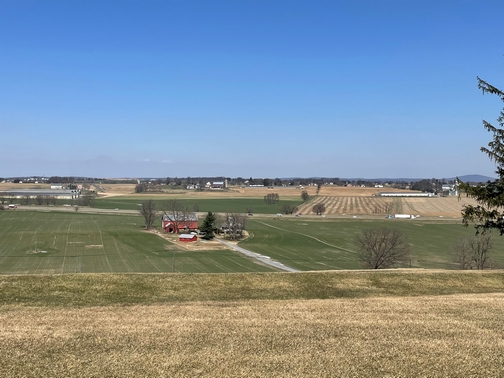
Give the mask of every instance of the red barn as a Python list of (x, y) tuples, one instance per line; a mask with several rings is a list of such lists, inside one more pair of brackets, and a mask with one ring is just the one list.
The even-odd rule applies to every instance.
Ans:
[(196, 213), (186, 213), (177, 215), (169, 214), (164, 214), (162, 218), (162, 228), (168, 233), (177, 233), (184, 232), (193, 231), (198, 229), (198, 218)]
[(197, 241), (197, 237), (196, 235), (188, 234), (181, 234), (179, 237), (179, 241), (182, 242), (195, 242)]

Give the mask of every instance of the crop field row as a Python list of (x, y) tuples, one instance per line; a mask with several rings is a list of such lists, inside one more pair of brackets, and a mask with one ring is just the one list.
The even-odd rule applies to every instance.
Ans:
[(142, 231), (143, 218), (139, 216), (82, 214), (76, 213), (2, 211), (0, 215), (0, 273), (7, 274), (41, 273), (50, 274), (96, 272), (102, 273), (119, 272), (226, 272), (271, 271), (271, 269), (257, 264), (234, 251), (222, 249), (222, 250), (195, 251), (181, 249), (156, 235)]
[(313, 200), (301, 205), (298, 212), (302, 214), (313, 214), (312, 208), (315, 204), (320, 203), (324, 204), (326, 209), (325, 214), (331, 215), (332, 214), (384, 214), (399, 213), (401, 209), (401, 203), (400, 199), (392, 198), (374, 197), (349, 196), (345, 197), (319, 196)]
[(468, 204), (475, 205), (475, 201), (471, 199), (463, 197), (459, 198), (453, 196), (449, 197), (418, 198), (402, 197), (389, 198), (385, 197), (373, 197), (351, 196), (340, 197), (324, 196), (318, 196), (299, 207), (299, 212), (303, 214), (313, 214), (312, 208), (315, 204), (320, 203), (324, 204), (326, 208), (325, 214), (330, 215), (335, 215), (348, 214), (352, 215), (373, 214), (387, 214), (404, 213), (425, 216), (434, 216), (461, 217), (461, 211), (464, 205)]

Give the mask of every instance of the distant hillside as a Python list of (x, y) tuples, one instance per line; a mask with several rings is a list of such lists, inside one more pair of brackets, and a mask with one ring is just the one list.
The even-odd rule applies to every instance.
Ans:
[[(457, 177), (461, 180), (461, 181), (469, 183), (485, 183), (490, 180), (492, 182), (495, 178), (487, 176), (476, 174), (472, 174), (470, 175), (465, 175)], [(456, 178), (451, 178), (448, 180), (453, 180)]]
[[(413, 178), (365, 178), (361, 177), (355, 178), (340, 178), (340, 180), (352, 182), (356, 181), (379, 182), (415, 182), (420, 181), (426, 179), (436, 178), (441, 180), (442, 179), (449, 181), (455, 180), (457, 177), (455, 176), (453, 177), (435, 177)], [(473, 183), (485, 183), (490, 180), (492, 182), (495, 178), (487, 176), (476, 174), (472, 174), (468, 175), (457, 176), (458, 178), (464, 182)], [(292, 178), (282, 178), (282, 180), (297, 180), (302, 179), (315, 181), (320, 179), (324, 179), (324, 177), (312, 177), (306, 178), (294, 177)]]

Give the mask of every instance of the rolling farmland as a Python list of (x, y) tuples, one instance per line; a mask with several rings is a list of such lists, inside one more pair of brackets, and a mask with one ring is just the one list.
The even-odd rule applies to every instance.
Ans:
[[(404, 232), (412, 246), (412, 252), (407, 267), (420, 268), (457, 269), (453, 255), (452, 246), (459, 237), (474, 235), (474, 228), (463, 228), (460, 223), (449, 221), (405, 220), (370, 220), (307, 218), (297, 217), (295, 218), (263, 219), (249, 220), (247, 228), (252, 237), (240, 242), (240, 246), (259, 253), (267, 255), (291, 267), (302, 270), (351, 269), (358, 269), (360, 266), (354, 242), (354, 236), (365, 228), (384, 227), (397, 228)], [(497, 266), (504, 266), (504, 256), (498, 252), (504, 249), (504, 239), (496, 235), (494, 239), (495, 245), (492, 255)]]
[[(224, 247), (202, 241), (189, 244), (169, 241), (170, 235), (160, 234), (164, 237), (143, 231), (143, 218), (131, 215), (113, 215), (67, 212), (0, 211), (0, 273), (42, 273), (123, 272), (224, 272), (268, 271), (272, 270)], [(449, 221), (405, 220), (338, 219), (290, 216), (277, 218), (249, 217), (247, 227), (250, 237), (238, 243), (241, 247), (265, 255), (294, 269), (309, 270), (357, 269), (360, 265), (354, 245), (354, 236), (365, 228), (384, 226), (398, 228), (404, 232), (413, 248), (408, 267), (456, 269), (451, 249), (457, 238), (473, 234), (474, 230)], [(504, 255), (493, 253), (494, 264), (504, 267)], [(496, 236), (494, 251), (504, 249), (504, 239)]]
[(142, 231), (143, 219), (139, 216), (83, 214), (75, 213), (3, 211), (0, 215), (0, 273), (31, 274), (50, 274), (98, 272), (102, 273), (121, 272), (224, 272), (271, 271), (271, 269), (256, 263), (231, 250), (224, 249), (196, 250), (186, 250), (156, 235)]

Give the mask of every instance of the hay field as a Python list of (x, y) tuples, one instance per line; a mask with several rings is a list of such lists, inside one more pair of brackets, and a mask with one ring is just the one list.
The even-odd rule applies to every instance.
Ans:
[(24, 189), (50, 189), (50, 184), (38, 183), (40, 184), (28, 183), (17, 184), (11, 183), (0, 183), (0, 191), (4, 191)]
[[(186, 275), (170, 276), (170, 290), (155, 289), (168, 277), (163, 275), (131, 276), (131, 291), (139, 300), (133, 300), (113, 281), (118, 279), (126, 286), (128, 276), (59, 276), (54, 279), (43, 277), (0, 277), (1, 296), (0, 317), (0, 376), (5, 377), (185, 377), (189, 376), (212, 377), (414, 377), (502, 377), (504, 362), (504, 298), (502, 273), (425, 273), (419, 272), (379, 272), (278, 274), (250, 275)], [(36, 294), (29, 294), (27, 285), (57, 295), (48, 302), (39, 301)], [(193, 301), (165, 302), (170, 293), (187, 294)], [(299, 294), (280, 300), (270, 300), (275, 290)], [(357, 294), (367, 292), (364, 297), (342, 298), (337, 294), (353, 291)], [(214, 287), (214, 282), (226, 297), (207, 297)], [(256, 284), (263, 289), (257, 299), (247, 299), (253, 292)], [(79, 305), (79, 297), (88, 296), (96, 304)], [(155, 292), (159, 299), (143, 305), (145, 296), (151, 298)], [(453, 295), (437, 295), (440, 291), (452, 288)], [(27, 295), (17, 302), (16, 291)], [(475, 295), (478, 287), (487, 288)], [(243, 278), (251, 287), (243, 286)]]
[(0, 374), (4, 377), (189, 377), (332, 377), (336, 376), (383, 377), (498, 377), (503, 375), (504, 353), (503, 294), (405, 298), (378, 298), (355, 300), (318, 300), (194, 303), (170, 305), (68, 309), (23, 308), (15, 305), (3, 308), (0, 314)]
[[(151, 193), (135, 194), (135, 184), (104, 184), (100, 185), (105, 191), (100, 193), (100, 196), (109, 196), (124, 195), (133, 196), (137, 198), (142, 198), (146, 196), (161, 197), (165, 196), (186, 198), (184, 197), (209, 198), (232, 197), (243, 197), (262, 198), (266, 195), (272, 193), (278, 193), (280, 197), (299, 198), (303, 190), (306, 190), (310, 196), (316, 195), (316, 186), (307, 186), (302, 189), (295, 187), (275, 187), (271, 189), (267, 187), (231, 187), (226, 190), (206, 190), (202, 191), (178, 189), (165, 189), (163, 193)], [(373, 196), (380, 192), (386, 191), (391, 192), (405, 192), (405, 190), (386, 188), (368, 188), (352, 187), (330, 186), (322, 186), (319, 195), (324, 196), (343, 196), (350, 197), (354, 196), (365, 197)]]

